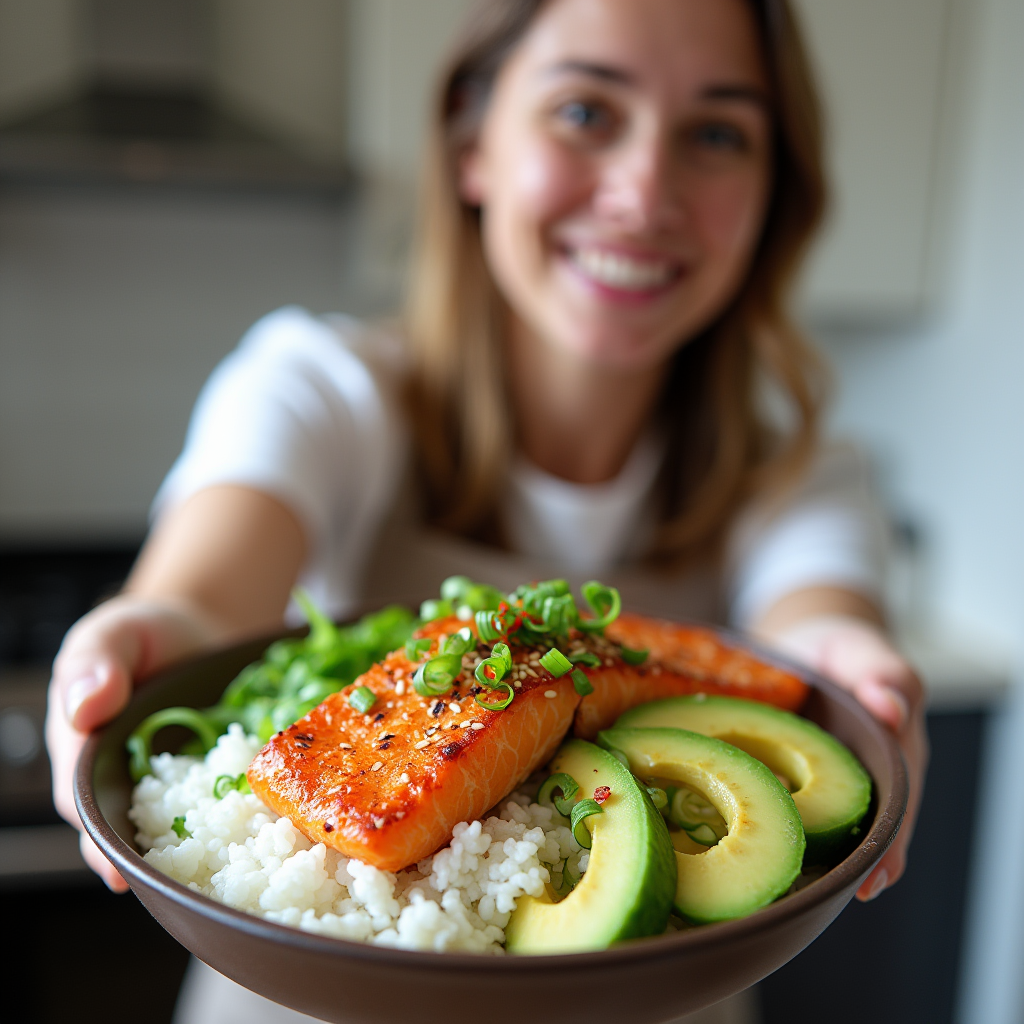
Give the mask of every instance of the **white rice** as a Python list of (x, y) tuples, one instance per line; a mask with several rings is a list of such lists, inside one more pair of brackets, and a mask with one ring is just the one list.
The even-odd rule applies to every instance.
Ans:
[[(315, 933), (399, 948), (442, 951), (503, 952), (504, 929), (521, 895), (540, 896), (549, 880), (558, 887), (565, 858), (577, 873), (585, 871), (589, 854), (576, 843), (564, 818), (516, 793), (494, 817), (456, 825), (450, 845), (412, 868), (393, 874), (344, 856), (322, 844), (312, 845), (289, 821), (274, 814), (254, 795), (230, 791), (222, 800), (212, 797), (216, 777), (243, 773), (262, 745), (233, 724), (204, 759), (160, 753), (151, 759), (153, 773), (135, 787), (130, 817), (138, 828), (137, 841), (149, 863), (189, 887), (236, 909)], [(191, 838), (178, 838), (171, 825), (181, 815)]]

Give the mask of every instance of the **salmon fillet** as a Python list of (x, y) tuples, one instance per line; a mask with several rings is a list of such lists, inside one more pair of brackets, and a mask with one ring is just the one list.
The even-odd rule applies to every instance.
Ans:
[[(555, 680), (538, 662), (550, 645), (525, 645), (510, 641), (514, 670), (505, 680), (515, 686), (515, 698), (505, 710), (487, 712), (474, 699), (495, 700), (491, 691), (481, 690), (472, 674), (477, 660), (491, 655), (490, 645), (480, 644), (463, 658), (464, 670), (451, 691), (441, 697), (422, 697), (413, 690), (412, 679), (418, 663), (410, 662), (404, 649), (393, 652), (345, 689), (327, 699), (305, 717), (272, 738), (255, 759), (246, 774), (254, 793), (275, 812), (287, 818), (311, 840), (386, 870), (398, 870), (419, 861), (449, 842), (455, 823), (477, 819), (551, 758), (571, 726), (575, 735), (591, 739), (631, 707), (654, 699), (697, 692), (724, 693), (797, 709), (808, 691), (802, 680), (724, 643), (713, 631), (624, 614), (606, 630), (606, 637), (579, 634), (558, 645), (565, 653), (585, 649), (601, 661), (597, 667), (583, 667), (594, 692), (581, 698), (568, 675)], [(437, 653), (445, 638), (468, 624), (450, 617), (429, 623), (416, 634), (435, 641), (425, 658)], [(377, 697), (367, 714), (358, 712), (347, 702), (352, 690), (364, 685)], [(622, 660), (619, 644), (652, 652), (640, 667)]]
[(575, 716), (574, 734), (590, 740), (601, 730), (609, 728), (622, 713), (639, 704), (669, 697), (701, 692), (737, 696), (797, 712), (809, 693), (809, 686), (796, 675), (759, 659), (749, 652), (731, 645), (712, 629), (678, 624), (633, 614), (623, 613), (604, 630), (612, 651), (620, 645), (650, 652), (648, 659), (638, 667), (628, 666), (615, 656), (603, 669), (587, 672), (595, 688), (594, 693), (584, 698)]
[[(580, 699), (568, 675), (557, 680), (530, 662), (545, 649), (512, 644), (514, 700), (504, 711), (486, 711), (476, 703), (474, 691), (481, 692), (468, 668), (450, 693), (434, 698), (421, 697), (411, 687), (415, 666), (400, 649), (270, 741), (257, 756), (246, 774), (253, 792), (276, 813), (285, 816), (313, 842), (322, 842), (344, 854), (387, 870), (399, 870), (428, 856), (449, 841), (455, 824), (478, 818), (551, 757), (569, 728)], [(357, 686), (367, 686), (378, 698), (367, 714), (359, 714), (348, 703), (348, 695)], [(419, 632), (434, 639), (467, 625), (457, 620), (438, 620)], [(479, 645), (477, 655), (490, 656), (490, 646)], [(496, 695), (484, 689), (482, 698), (493, 703)], [(472, 665), (472, 652), (464, 658), (464, 665)], [(438, 653), (436, 642), (427, 656)]]

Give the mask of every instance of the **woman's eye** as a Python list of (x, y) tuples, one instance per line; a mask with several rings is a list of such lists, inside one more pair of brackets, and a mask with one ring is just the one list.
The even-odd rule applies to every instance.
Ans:
[(700, 146), (716, 151), (728, 151), (739, 152), (748, 148), (748, 140), (744, 132), (734, 125), (720, 122), (712, 122), (698, 126), (693, 133), (693, 138)]
[(573, 128), (590, 131), (604, 129), (610, 126), (611, 120), (609, 113), (602, 105), (581, 101), (571, 101), (559, 107), (557, 113), (560, 120)]

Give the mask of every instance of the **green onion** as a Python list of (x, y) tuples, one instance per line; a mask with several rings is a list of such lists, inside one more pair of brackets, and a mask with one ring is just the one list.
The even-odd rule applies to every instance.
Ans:
[(213, 796), (217, 799), (223, 799), (228, 793), (236, 788), (236, 777), (231, 775), (224, 774), (217, 777), (213, 786)]
[(251, 793), (251, 789), (248, 783), (245, 773), (241, 773), (237, 776), (226, 775), (221, 775), (216, 778), (213, 788), (213, 796), (218, 799), (223, 799), (230, 791), (235, 790), (245, 794)]
[(476, 703), (486, 710), (493, 711), (498, 711), (503, 710), (509, 706), (514, 699), (515, 695), (514, 689), (507, 683), (501, 683), (494, 689), (501, 689), (505, 691), (506, 696), (495, 702), (489, 702), (482, 700), (479, 694), (475, 697)]
[(636, 666), (643, 664), (647, 659), (650, 653), (648, 649), (632, 649), (625, 646), (620, 646), (620, 655), (622, 660), (631, 665)]
[(552, 648), (539, 659), (540, 665), (554, 677), (559, 678), (572, 670), (572, 663), (556, 648)]
[(604, 585), (596, 581), (590, 581), (581, 587), (582, 594), (594, 613), (594, 617), (588, 620), (582, 619), (578, 622), (578, 627), (583, 630), (591, 632), (602, 630), (617, 618), (621, 611), (621, 598), (618, 590)]
[(447, 600), (453, 605), (457, 604), (463, 596), (474, 584), (468, 577), (459, 575), (449, 577), (442, 582), (440, 589), (440, 595), (443, 600)]
[(475, 621), (480, 639), (485, 642), (493, 642), (499, 639), (503, 634), (500, 617), (496, 611), (476, 611)]
[(452, 687), (455, 680), (462, 672), (462, 656), (453, 654), (441, 654), (421, 664), (413, 678), (413, 685), (416, 692), (423, 697), (438, 696), (448, 692)]
[(693, 829), (687, 829), (687, 834), (698, 844), (709, 847), (716, 845), (719, 840), (718, 836), (708, 824), (701, 824)]
[(582, 696), (586, 696), (594, 692), (594, 688), (586, 674), (582, 670), (577, 668), (572, 671), (572, 679), (575, 691)]
[(156, 733), (165, 727), (175, 725), (183, 726), (196, 733), (205, 754), (215, 746), (220, 731), (206, 714), (195, 709), (184, 707), (172, 707), (154, 713), (142, 721), (128, 738), (126, 745), (130, 754), (130, 773), (133, 781), (137, 782), (150, 773), (151, 742)]
[(352, 691), (348, 697), (348, 702), (355, 711), (365, 714), (372, 708), (376, 701), (376, 697), (372, 690), (365, 686), (359, 686)]
[(486, 659), (482, 660), (475, 670), (474, 676), (481, 684), (490, 688), (496, 688), (512, 668), (512, 658), (510, 649), (506, 643), (496, 643), (492, 649), (492, 655)]
[(475, 639), (471, 630), (467, 627), (464, 627), (458, 631), (447, 639), (444, 648), (444, 654), (449, 655), (456, 655), (460, 657), (475, 647)]
[(583, 650), (570, 653), (569, 658), (570, 662), (577, 665), (581, 664), (588, 667), (597, 668), (602, 666), (601, 658), (592, 652)]
[(666, 791), (658, 787), (646, 786), (646, 790), (655, 808), (659, 811), (668, 806), (668, 797)]
[(185, 815), (174, 817), (172, 824), (172, 829), (177, 836), (181, 839), (192, 838), (192, 834), (185, 826)]
[(411, 638), (406, 641), (405, 648), (406, 655), (409, 661), (416, 662), (420, 660), (429, 650), (432, 645), (432, 640), (428, 638), (423, 638), (415, 639)]
[(423, 602), (420, 607), (419, 617), (425, 622), (427, 622), (453, 615), (455, 610), (450, 601), (446, 600), (435, 600), (431, 599)]
[[(567, 817), (571, 815), (575, 797), (579, 790), (579, 785), (573, 777), (566, 773), (555, 773), (548, 777), (541, 786), (536, 797), (536, 802), (544, 806), (552, 807), (562, 815)], [(557, 790), (561, 793), (560, 797), (554, 795)]]
[(570, 818), (570, 827), (574, 837), (579, 845), (586, 849), (592, 849), (592, 837), (589, 829), (585, 823), (585, 819), (590, 816), (603, 813), (602, 807), (594, 799), (586, 799), (580, 801), (573, 806)]

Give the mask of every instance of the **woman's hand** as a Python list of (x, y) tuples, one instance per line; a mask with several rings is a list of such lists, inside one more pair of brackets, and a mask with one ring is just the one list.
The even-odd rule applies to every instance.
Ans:
[[(277, 499), (249, 488), (225, 485), (203, 489), (162, 517), (145, 547), (127, 585), (127, 592), (87, 614), (68, 633), (55, 661), (48, 702), (46, 737), (51, 761), (55, 804), (62, 817), (81, 830), (73, 796), (73, 773), (87, 734), (115, 717), (127, 704), (134, 684), (166, 666), (208, 648), (279, 628), (289, 595), (305, 555), (305, 536), (296, 516)], [(128, 886), (83, 832), (81, 842), (84, 860), (117, 892)]]
[[(73, 774), (87, 734), (114, 718), (126, 706), (135, 683), (171, 663), (216, 643), (220, 632), (186, 604), (151, 600), (124, 594), (101, 605), (78, 622), (68, 633), (55, 660), (48, 698), (46, 740), (51, 762), (54, 803), (60, 815), (81, 831), (82, 826), (73, 799)], [(84, 860), (115, 891), (126, 891), (127, 884), (83, 831), (79, 839)]]
[(877, 718), (897, 735), (908, 768), (910, 791), (906, 816), (897, 837), (880, 862), (857, 891), (858, 898), (865, 901), (876, 897), (902, 875), (920, 801), (928, 755), (928, 746), (924, 718), (924, 694), (920, 680), (910, 666), (894, 648), (879, 625), (865, 617), (853, 614), (825, 614), (807, 617), (783, 627), (758, 630), (777, 649), (821, 673), (852, 693)]

